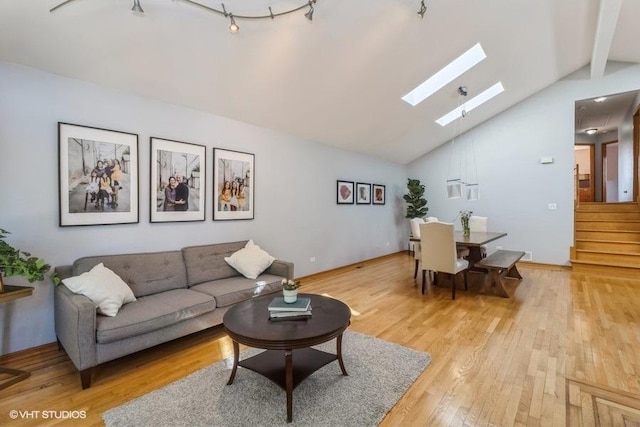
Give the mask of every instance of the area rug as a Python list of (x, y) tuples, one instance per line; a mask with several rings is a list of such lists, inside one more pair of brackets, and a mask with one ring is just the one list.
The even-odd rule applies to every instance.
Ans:
[[(279, 425), (312, 426), (377, 426), (388, 412), (430, 363), (430, 355), (359, 333), (346, 331), (343, 337), (343, 359), (349, 376), (342, 375), (337, 361), (332, 362), (314, 373), (293, 390), (293, 423), (286, 424), (286, 396), (284, 390), (266, 378), (239, 366), (233, 385), (226, 386), (231, 370), (231, 363), (227, 360), (203, 369), (167, 386), (104, 413), (103, 419), (107, 427), (132, 426), (208, 426), (275, 426)], [(316, 348), (335, 354), (335, 339)], [(255, 354), (260, 350), (248, 349), (240, 353), (241, 360)]]

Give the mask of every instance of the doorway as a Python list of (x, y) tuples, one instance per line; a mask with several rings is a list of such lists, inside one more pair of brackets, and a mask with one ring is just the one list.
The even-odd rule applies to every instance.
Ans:
[[(580, 171), (581, 178), (576, 176), (576, 197), (578, 201), (578, 193), (582, 193), (582, 199), (590, 199), (595, 202), (639, 202), (640, 190), (640, 90), (626, 92), (575, 101), (575, 146), (593, 144), (595, 162), (590, 169), (584, 163)], [(589, 169), (589, 177), (584, 176)]]
[(579, 145), (575, 145), (574, 147), (576, 170), (576, 178), (578, 198), (579, 202), (591, 202), (595, 201), (595, 144), (583, 144)]
[(619, 197), (618, 190), (619, 186), (618, 173), (618, 141), (602, 143), (602, 202), (613, 203), (619, 202)]

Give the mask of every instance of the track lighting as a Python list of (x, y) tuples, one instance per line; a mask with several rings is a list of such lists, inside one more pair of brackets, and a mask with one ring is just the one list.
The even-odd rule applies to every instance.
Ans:
[[(234, 33), (239, 31), (239, 26), (236, 22), (237, 19), (248, 19), (255, 20), (268, 18), (273, 19), (280, 16), (297, 12), (308, 8), (304, 14), (306, 19), (313, 22), (314, 5), (319, 0), (306, 0), (304, 4), (281, 12), (273, 13), (271, 7), (268, 7), (269, 13), (265, 15), (246, 15), (232, 14), (226, 10), (224, 4), (221, 4), (222, 10), (204, 5), (195, 0), (182, 0), (185, 2), (210, 12), (218, 14), (230, 19), (231, 22), (229, 28), (230, 32)], [(132, 11), (139, 13), (144, 13), (139, 0), (133, 0), (133, 4)], [(52, 12), (70, 3), (76, 2), (74, 0), (64, 0), (49, 10)], [(427, 9), (425, 4), (425, 0), (421, 0), (421, 4), (418, 14), (422, 19)]]
[(144, 13), (144, 11), (141, 6), (139, 0), (134, 0), (132, 9), (130, 9), (134, 12), (139, 13)]
[(416, 13), (422, 18), (424, 18), (424, 14), (426, 13), (427, 8), (424, 2), (424, 0), (421, 0), (421, 5), (419, 11)]

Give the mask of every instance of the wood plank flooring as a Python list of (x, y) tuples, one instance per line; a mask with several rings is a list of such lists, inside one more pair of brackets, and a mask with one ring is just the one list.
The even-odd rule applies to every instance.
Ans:
[[(302, 279), (304, 292), (326, 293), (347, 303), (361, 314), (352, 318), (350, 329), (432, 354), (433, 361), (382, 422), (381, 426), (526, 426), (605, 425), (602, 417), (617, 417), (629, 425), (637, 422), (638, 409), (631, 404), (640, 399), (640, 279), (577, 273), (564, 269), (518, 264), (523, 281), (505, 280), (511, 299), (476, 294), (483, 275), (470, 273), (470, 291), (458, 290), (455, 302), (451, 300), (450, 288), (430, 288), (424, 296), (413, 276), (414, 259), (404, 252)], [(213, 328), (98, 367), (91, 389), (81, 390), (79, 376), (66, 356), (53, 344), (1, 357), (0, 364), (31, 371), (31, 377), (0, 392), (0, 425), (23, 426), (62, 425), (102, 425), (101, 415), (105, 411), (168, 384), (202, 368), (232, 355), (232, 344), (220, 328)], [(56, 419), (59, 415), (74, 415), (73, 411), (84, 411), (85, 417), (71, 421)], [(23, 411), (16, 420), (10, 418), (10, 410)], [(45, 419), (42, 411), (69, 411), (65, 413), (48, 413)]]

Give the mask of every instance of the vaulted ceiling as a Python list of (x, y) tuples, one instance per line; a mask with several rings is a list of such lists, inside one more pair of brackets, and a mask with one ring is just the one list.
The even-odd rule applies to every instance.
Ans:
[[(467, 86), (470, 98), (501, 80), (506, 91), (472, 112), (465, 121), (465, 131), (499, 113), (576, 70), (591, 63), (594, 79), (603, 73), (607, 60), (640, 63), (637, 23), (640, 16), (640, 1), (628, 0), (425, 0), (427, 11), (422, 19), (417, 15), (421, 0), (317, 0), (312, 23), (304, 17), (305, 10), (272, 19), (238, 21), (240, 32), (231, 35), (228, 19), (181, 0), (140, 0), (145, 14), (131, 13), (133, 0), (75, 0), (51, 13), (62, 0), (33, 1), (7, 0), (0, 1), (0, 60), (32, 66), (39, 69), (273, 129), (304, 139), (314, 141), (404, 164), (412, 161), (453, 137), (452, 125), (441, 127), (433, 121), (458, 105), (457, 86)], [(488, 58), (414, 108), (399, 98), (479, 41)], [(267, 15), (269, 5), (274, 13), (305, 4), (305, 0), (227, 0), (225, 7), (236, 15)], [(221, 8), (219, 1), (199, 0), (208, 7)]]

